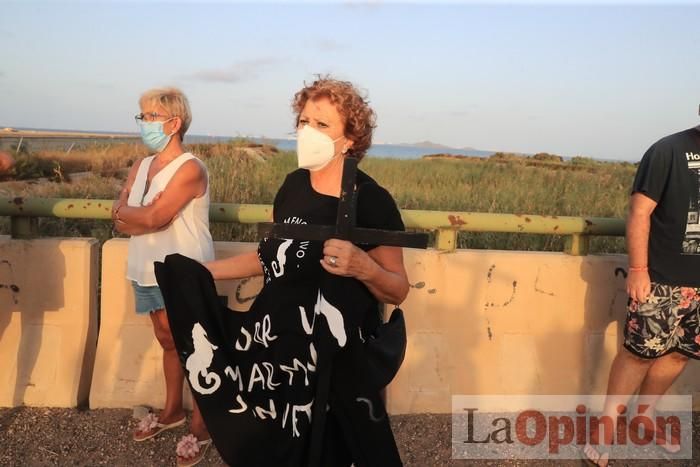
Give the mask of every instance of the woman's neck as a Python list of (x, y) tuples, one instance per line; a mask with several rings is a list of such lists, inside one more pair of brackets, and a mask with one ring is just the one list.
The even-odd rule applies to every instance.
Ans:
[(173, 160), (185, 152), (179, 137), (173, 136), (167, 146), (160, 152), (155, 155), (155, 158), (160, 162), (165, 163)]
[(331, 196), (340, 197), (344, 157), (335, 157), (327, 166), (320, 170), (316, 171), (310, 171), (310, 178), (311, 184), (314, 190), (320, 193)]

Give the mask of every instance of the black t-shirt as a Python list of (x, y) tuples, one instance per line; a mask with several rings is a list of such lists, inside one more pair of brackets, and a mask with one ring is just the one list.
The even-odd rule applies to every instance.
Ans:
[(644, 155), (637, 172), (631, 193), (641, 193), (658, 203), (652, 214), (649, 241), (648, 265), (651, 279), (656, 282), (676, 286), (700, 287), (700, 207), (698, 203), (698, 197), (700, 173), (700, 132), (695, 127), (663, 138), (651, 146)]
[[(312, 188), (309, 171), (305, 169), (298, 169), (288, 175), (276, 195), (273, 206), (274, 223), (312, 224), (317, 225), (335, 225), (339, 198), (319, 193)], [(278, 279), (299, 281), (301, 279), (316, 280), (321, 269), (318, 263), (322, 257), (322, 242), (282, 240), (284, 239), (264, 239), (260, 244), (258, 251), (263, 268), (266, 284)], [(391, 195), (363, 171), (357, 170), (357, 184), (358, 190), (356, 211), (356, 222), (358, 227), (388, 230), (405, 230), (400, 213)], [(357, 245), (366, 251), (373, 249), (377, 245)]]

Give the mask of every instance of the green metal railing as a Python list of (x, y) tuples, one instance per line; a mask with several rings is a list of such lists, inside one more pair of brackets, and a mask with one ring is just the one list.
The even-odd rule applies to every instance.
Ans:
[[(401, 210), (406, 228), (436, 231), (435, 249), (453, 251), (457, 245), (457, 235), (458, 231), (545, 234), (551, 234), (568, 236), (565, 251), (572, 255), (587, 255), (590, 236), (625, 236), (624, 219), (607, 218), (528, 215), (414, 210)], [(37, 217), (81, 218), (86, 219), (109, 219), (113, 200), (37, 198), (0, 198), (0, 216), (11, 216), (11, 234), (13, 238), (31, 238), (37, 235)], [(212, 203), (210, 210), (210, 220), (214, 222), (258, 223), (271, 221), (272, 215), (272, 205)]]

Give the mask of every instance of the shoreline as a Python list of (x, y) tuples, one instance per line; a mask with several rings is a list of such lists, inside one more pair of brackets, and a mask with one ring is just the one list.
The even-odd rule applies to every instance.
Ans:
[(59, 131), (27, 130), (6, 129), (0, 129), (0, 139), (5, 138), (41, 138), (46, 139), (53, 138), (60, 139), (65, 138), (78, 139), (82, 138), (89, 139), (99, 138), (102, 139), (114, 139), (139, 138), (139, 135), (134, 133), (115, 133), (85, 132)]

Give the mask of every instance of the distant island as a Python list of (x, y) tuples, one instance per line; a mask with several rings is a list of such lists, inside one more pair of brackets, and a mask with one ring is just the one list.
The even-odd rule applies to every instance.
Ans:
[(397, 146), (416, 147), (434, 149), (456, 149), (449, 146), (425, 140), (427, 141), (412, 143), (399, 143), (395, 145)]
[(468, 146), (459, 148), (457, 148), (429, 141), (424, 141), (413, 143), (399, 143), (395, 146), (411, 147), (442, 150), (462, 151), (472, 153), (492, 153), (496, 151), (483, 150)]

